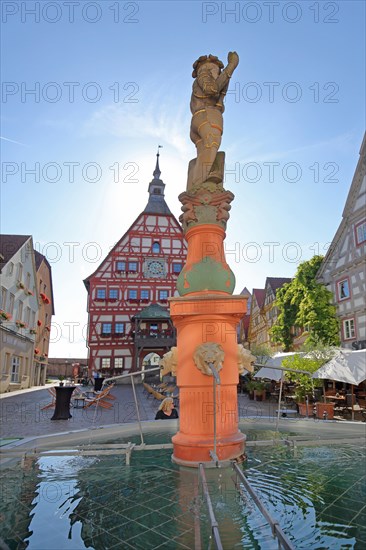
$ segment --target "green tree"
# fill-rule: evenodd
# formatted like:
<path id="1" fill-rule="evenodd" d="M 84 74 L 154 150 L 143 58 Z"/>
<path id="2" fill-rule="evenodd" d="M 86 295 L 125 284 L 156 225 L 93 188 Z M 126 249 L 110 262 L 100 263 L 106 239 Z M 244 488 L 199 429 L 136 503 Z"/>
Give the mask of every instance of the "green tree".
<path id="1" fill-rule="evenodd" d="M 274 342 L 281 343 L 284 347 L 284 351 L 291 351 L 294 337 L 293 331 L 296 326 L 305 329 L 307 336 L 306 343 L 314 345 L 320 344 L 328 346 L 334 346 L 339 345 L 339 325 L 336 316 L 336 308 L 331 303 L 333 294 L 322 285 L 316 282 L 316 276 L 324 256 L 314 256 L 311 260 L 301 263 L 298 268 L 294 279 L 278 290 L 275 303 L 279 311 L 278 317 L 270 332 Z"/>

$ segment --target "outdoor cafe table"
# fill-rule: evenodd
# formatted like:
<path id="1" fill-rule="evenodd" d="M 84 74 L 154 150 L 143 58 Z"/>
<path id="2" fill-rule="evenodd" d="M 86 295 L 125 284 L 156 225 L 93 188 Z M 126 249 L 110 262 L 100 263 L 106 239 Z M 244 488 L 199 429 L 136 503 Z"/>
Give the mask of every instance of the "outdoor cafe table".
<path id="1" fill-rule="evenodd" d="M 327 394 L 326 399 L 338 402 L 345 402 L 346 400 L 347 399 L 343 396 L 328 395 Z"/>
<path id="2" fill-rule="evenodd" d="M 75 386 L 65 386 L 67 387 L 55 386 L 56 396 L 56 401 L 54 414 L 50 420 L 67 420 L 73 416 L 70 413 L 70 402 L 72 394 L 75 389 Z"/>

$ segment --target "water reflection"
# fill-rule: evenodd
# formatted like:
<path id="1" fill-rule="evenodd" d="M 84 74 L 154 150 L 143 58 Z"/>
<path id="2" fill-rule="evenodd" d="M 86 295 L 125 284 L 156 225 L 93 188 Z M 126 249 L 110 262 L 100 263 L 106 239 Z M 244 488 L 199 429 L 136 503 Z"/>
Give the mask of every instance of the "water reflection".
<path id="1" fill-rule="evenodd" d="M 171 450 L 134 452 L 131 466 L 126 468 L 124 456 L 103 456 L 98 458 L 67 456 L 42 457 L 38 460 L 26 459 L 22 468 L 10 470 L 2 478 L 3 500 L 0 506 L 3 542 L 12 550 L 27 548 L 35 550 L 134 548 L 156 548 L 163 544 L 165 548 L 194 548 L 200 536 L 202 547 L 208 547 L 210 532 L 207 509 L 196 470 L 182 469 L 171 463 Z M 364 449 L 351 446 L 339 446 L 299 447 L 296 458 L 290 449 L 279 445 L 247 449 L 248 460 L 243 466 L 246 475 L 273 517 L 278 520 L 282 528 L 298 549 L 356 549 L 365 547 L 366 535 L 366 513 L 365 498 L 366 478 Z M 245 491 L 241 499 L 233 486 L 231 469 L 207 470 L 207 479 L 224 548 L 264 548 L 268 550 L 277 548 L 269 527 Z"/>

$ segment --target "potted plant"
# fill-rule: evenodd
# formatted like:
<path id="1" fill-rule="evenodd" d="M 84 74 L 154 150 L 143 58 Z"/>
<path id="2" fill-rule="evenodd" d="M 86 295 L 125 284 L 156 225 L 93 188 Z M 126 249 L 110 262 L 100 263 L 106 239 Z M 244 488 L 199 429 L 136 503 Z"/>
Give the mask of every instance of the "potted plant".
<path id="1" fill-rule="evenodd" d="M 251 400 L 255 399 L 254 398 L 254 392 L 256 384 L 256 382 L 252 380 L 249 380 L 246 384 L 246 388 L 248 392 L 249 398 Z"/>
<path id="2" fill-rule="evenodd" d="M 6 321 L 11 319 L 11 314 L 6 312 L 2 310 L 0 310 L 0 318 L 4 320 L 6 320 Z"/>
<path id="3" fill-rule="evenodd" d="M 265 396 L 265 383 L 263 382 L 257 381 L 255 382 L 254 383 L 254 400 L 256 401 L 260 401 L 264 400 Z"/>
<path id="4" fill-rule="evenodd" d="M 309 401 L 314 402 L 313 390 L 318 387 L 322 387 L 322 381 L 318 379 L 312 379 L 311 374 L 315 372 L 323 364 L 329 359 L 329 351 L 314 350 L 308 353 L 305 357 L 299 354 L 283 360 L 282 365 L 293 370 L 286 373 L 287 379 L 296 384 L 295 390 L 296 402 L 301 416 L 313 416 L 313 404 L 309 405 Z M 324 418 L 322 412 L 320 418 Z M 300 371 L 306 371 L 310 374 L 305 373 Z M 292 372 L 297 370 L 300 372 Z"/>
<path id="5" fill-rule="evenodd" d="M 59 382 L 59 386 L 62 386 L 60 387 L 64 386 L 64 382 L 63 382 L 65 378 L 65 376 L 61 375 L 59 375 L 58 378 Z"/>

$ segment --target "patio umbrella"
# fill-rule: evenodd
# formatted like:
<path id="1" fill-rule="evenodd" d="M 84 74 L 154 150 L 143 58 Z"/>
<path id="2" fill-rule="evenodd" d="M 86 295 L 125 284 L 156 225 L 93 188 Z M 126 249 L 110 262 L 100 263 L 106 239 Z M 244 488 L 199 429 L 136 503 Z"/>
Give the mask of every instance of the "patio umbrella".
<path id="1" fill-rule="evenodd" d="M 265 364 L 254 376 L 254 378 L 266 378 L 271 380 L 280 381 L 280 386 L 278 406 L 277 417 L 276 430 L 278 427 L 280 413 L 282 396 L 284 376 L 285 375 L 284 370 L 281 369 L 282 361 L 287 358 L 292 356 L 297 355 L 297 353 L 289 352 L 284 352 L 282 353 L 278 353 L 272 357 L 267 360 Z"/>
<path id="2" fill-rule="evenodd" d="M 263 367 L 252 377 L 255 378 L 264 378 L 277 381 L 280 381 L 282 376 L 282 370 L 268 367 Z"/>
<path id="3" fill-rule="evenodd" d="M 351 385 L 352 403 L 352 419 L 354 419 L 353 398 L 353 387 L 358 385 L 362 382 L 366 380 L 366 349 L 354 351 L 348 350 L 341 350 L 329 361 L 322 366 L 313 374 L 313 378 L 333 380 L 349 384 Z"/>
<path id="4" fill-rule="evenodd" d="M 322 366 L 313 374 L 313 378 L 326 379 L 342 382 L 357 386 L 362 382 L 366 380 L 366 349 L 354 351 L 348 350 L 341 350 L 329 361 Z"/>

